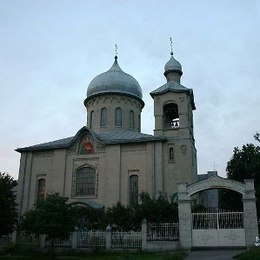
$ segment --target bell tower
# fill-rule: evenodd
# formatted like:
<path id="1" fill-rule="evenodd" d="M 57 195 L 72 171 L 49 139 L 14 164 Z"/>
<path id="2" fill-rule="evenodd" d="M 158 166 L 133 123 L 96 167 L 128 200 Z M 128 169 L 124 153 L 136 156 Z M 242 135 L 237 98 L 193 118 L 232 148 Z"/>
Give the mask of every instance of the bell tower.
<path id="1" fill-rule="evenodd" d="M 185 87 L 180 84 L 180 80 L 183 73 L 181 64 L 173 57 L 173 52 L 171 52 L 171 56 L 169 61 L 166 64 L 164 68 L 165 72 L 164 73 L 167 83 L 158 88 L 150 93 L 150 94 L 154 100 L 154 105 L 155 127 L 154 132 L 155 136 L 161 136 L 172 137 L 185 136 L 194 139 L 193 132 L 193 110 L 196 109 L 194 101 L 193 90 Z"/>
<path id="2" fill-rule="evenodd" d="M 165 64 L 164 71 L 164 75 L 167 81 L 165 84 L 151 92 L 150 94 L 154 100 L 154 112 L 155 122 L 154 135 L 160 137 L 165 137 L 167 141 L 162 146 L 162 172 L 165 185 L 164 191 L 171 194 L 172 186 L 176 186 L 178 182 L 186 182 L 190 183 L 196 181 L 197 177 L 197 163 L 195 143 L 193 128 L 193 110 L 196 110 L 193 93 L 193 90 L 181 85 L 182 67 L 180 63 L 173 57 L 173 53 L 171 49 L 170 60 Z"/>

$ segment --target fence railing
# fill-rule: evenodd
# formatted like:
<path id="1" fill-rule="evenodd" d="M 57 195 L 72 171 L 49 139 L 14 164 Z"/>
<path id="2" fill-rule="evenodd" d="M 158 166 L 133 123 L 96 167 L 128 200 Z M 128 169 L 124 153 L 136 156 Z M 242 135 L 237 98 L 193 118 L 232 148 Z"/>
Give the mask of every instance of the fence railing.
<path id="1" fill-rule="evenodd" d="M 1 237 L 0 238 L 0 248 L 3 248 L 9 246 L 12 242 L 12 236 L 11 234 L 9 235 L 5 235 Z"/>
<path id="2" fill-rule="evenodd" d="M 39 236 L 21 231 L 23 232 L 19 232 L 16 237 L 16 244 L 20 246 L 38 246 L 40 245 L 40 241 Z"/>
<path id="3" fill-rule="evenodd" d="M 79 248 L 98 247 L 106 247 L 106 231 L 85 231 L 83 232 L 77 232 L 77 247 Z"/>
<path id="4" fill-rule="evenodd" d="M 179 224 L 177 223 L 148 223 L 147 228 L 147 240 L 150 241 L 178 241 L 179 239 Z"/>
<path id="5" fill-rule="evenodd" d="M 142 236 L 141 232 L 136 232 L 130 231 L 132 232 L 112 232 L 112 240 L 111 247 L 114 248 L 141 248 L 142 246 Z"/>
<path id="6" fill-rule="evenodd" d="M 105 231 L 76 231 L 71 233 L 65 238 L 55 239 L 52 246 L 62 248 L 64 247 L 76 249 L 77 248 L 81 249 L 90 248 L 103 248 L 107 250 L 116 249 L 139 249 L 146 250 L 150 241 L 168 241 L 175 242 L 179 240 L 179 227 L 178 223 L 160 223 L 158 224 L 152 223 L 147 224 L 147 222 L 143 220 L 141 231 L 133 231 L 125 232 L 113 231 L 109 225 Z M 51 246 L 51 242 L 46 240 L 46 235 L 35 235 L 22 232 L 15 232 L 9 236 L 4 236 L 0 238 L 0 249 L 14 243 L 20 246 L 30 246 L 43 248 Z M 176 244 L 174 246 L 176 249 Z"/>
<path id="7" fill-rule="evenodd" d="M 211 212 L 208 212 L 204 213 L 193 213 L 192 215 L 192 219 L 193 229 L 240 229 L 244 228 L 244 213 L 242 212 L 217 212 L 213 213 Z"/>

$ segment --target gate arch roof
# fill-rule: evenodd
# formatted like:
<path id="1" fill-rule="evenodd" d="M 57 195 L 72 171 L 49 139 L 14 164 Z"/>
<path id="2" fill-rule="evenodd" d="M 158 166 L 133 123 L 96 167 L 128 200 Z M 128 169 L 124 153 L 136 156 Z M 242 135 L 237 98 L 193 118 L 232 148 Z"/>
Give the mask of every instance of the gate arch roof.
<path id="1" fill-rule="evenodd" d="M 235 191 L 243 195 L 245 195 L 245 188 L 246 190 L 245 184 L 242 183 L 237 181 L 227 179 L 217 176 L 213 176 L 209 178 L 205 180 L 204 180 L 191 184 L 187 186 L 187 192 L 188 192 L 190 196 L 198 192 L 209 189 L 226 189 Z"/>

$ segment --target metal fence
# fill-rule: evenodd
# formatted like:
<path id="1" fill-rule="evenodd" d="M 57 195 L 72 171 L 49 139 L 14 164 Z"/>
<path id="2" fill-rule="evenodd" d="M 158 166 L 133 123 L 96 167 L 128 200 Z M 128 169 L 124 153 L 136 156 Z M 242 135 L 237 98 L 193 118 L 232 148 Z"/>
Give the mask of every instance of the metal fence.
<path id="1" fill-rule="evenodd" d="M 193 229 L 240 229 L 244 228 L 244 213 L 242 212 L 206 212 L 204 213 L 193 213 L 192 215 L 192 219 Z"/>
<path id="2" fill-rule="evenodd" d="M 0 248 L 3 248 L 11 244 L 12 242 L 12 235 L 5 235 L 1 237 L 0 238 Z"/>
<path id="3" fill-rule="evenodd" d="M 179 224 L 177 223 L 148 223 L 147 226 L 147 241 L 178 241 L 179 239 Z"/>
<path id="4" fill-rule="evenodd" d="M 111 247 L 114 248 L 141 248 L 142 246 L 142 236 L 141 232 L 136 232 L 130 231 L 132 232 L 112 232 L 112 240 Z"/>
<path id="5" fill-rule="evenodd" d="M 40 245 L 40 241 L 39 236 L 32 234 L 21 231 L 22 232 L 18 232 L 16 238 L 16 244 L 20 246 L 38 246 Z"/>
<path id="6" fill-rule="evenodd" d="M 55 239 L 53 245 L 55 247 L 71 247 L 72 243 L 72 234 L 74 233 L 71 233 L 66 236 L 68 237 L 59 238 Z M 49 247 L 51 246 L 51 242 L 49 241 L 47 241 L 45 245 L 47 246 L 45 247 Z"/>
<path id="7" fill-rule="evenodd" d="M 106 232 L 104 231 L 85 231 L 83 232 L 77 232 L 77 247 L 80 248 L 98 247 L 103 248 L 101 247 L 105 248 L 106 244 Z"/>
<path id="8" fill-rule="evenodd" d="M 81 249 L 88 248 L 104 248 L 108 250 L 113 249 L 144 249 L 149 241 L 155 242 L 168 241 L 174 242 L 179 240 L 179 227 L 178 223 L 151 223 L 143 222 L 141 231 L 131 231 L 125 232 L 113 231 L 110 226 L 104 231 L 76 231 L 69 234 L 65 237 L 54 240 L 53 246 L 57 248 L 77 248 Z M 3 248 L 13 243 L 19 246 L 28 247 L 39 247 L 43 248 L 51 246 L 51 242 L 46 240 L 46 235 L 36 235 L 23 232 L 14 232 L 13 235 L 0 237 L 0 248 Z"/>

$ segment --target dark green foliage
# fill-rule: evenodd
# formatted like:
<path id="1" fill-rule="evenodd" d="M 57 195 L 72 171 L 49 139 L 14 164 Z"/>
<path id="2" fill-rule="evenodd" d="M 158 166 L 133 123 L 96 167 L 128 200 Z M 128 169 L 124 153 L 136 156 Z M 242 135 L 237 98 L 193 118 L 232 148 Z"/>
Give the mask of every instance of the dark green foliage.
<path id="1" fill-rule="evenodd" d="M 141 193 L 140 196 L 140 204 L 137 206 L 136 211 L 137 217 L 139 221 L 142 221 L 142 219 L 146 219 L 149 222 L 177 222 L 178 218 L 178 208 L 176 203 L 173 203 L 173 200 L 169 201 L 168 199 L 161 195 L 156 199 L 152 199 L 148 193 Z"/>
<path id="2" fill-rule="evenodd" d="M 227 164 L 227 178 L 230 179 L 242 182 L 246 179 L 254 179 L 255 188 L 256 190 L 257 203 L 258 217 L 260 212 L 260 152 L 260 147 L 252 144 L 247 144 L 242 146 L 242 149 L 235 147 L 233 151 L 233 156 Z M 221 206 L 225 208 L 230 209 L 242 210 L 242 206 L 241 195 L 235 192 L 231 191 L 222 191 L 220 194 L 220 202 Z M 259 134 L 255 134 L 255 140 L 259 140 Z"/>
<path id="3" fill-rule="evenodd" d="M 139 225 L 136 222 L 136 218 L 135 213 L 133 209 L 127 206 L 122 205 L 121 203 L 117 203 L 116 205 L 110 208 L 107 208 L 106 213 L 106 223 L 111 225 L 112 228 L 120 231 L 124 231 L 133 230 L 137 229 L 136 224 Z"/>
<path id="4" fill-rule="evenodd" d="M 21 225 L 24 230 L 30 233 L 39 234 L 45 234 L 47 235 L 46 239 L 51 241 L 52 246 L 54 241 L 57 238 L 64 238 L 74 229 L 76 221 L 75 215 L 73 209 L 70 204 L 66 203 L 68 199 L 60 196 L 56 192 L 56 194 L 47 195 L 46 198 L 39 199 L 34 208 L 23 215 Z"/>
<path id="5" fill-rule="evenodd" d="M 242 195 L 237 192 L 229 190 L 220 190 L 219 194 L 219 198 L 220 208 L 230 210 L 239 211 L 243 211 L 243 208 Z"/>
<path id="6" fill-rule="evenodd" d="M 142 220 L 145 219 L 149 222 L 177 222 L 178 216 L 177 204 L 167 200 L 164 196 L 160 196 L 156 199 L 152 199 L 148 193 L 140 193 L 140 204 L 134 207 L 125 206 L 119 203 L 109 208 L 105 209 L 98 209 L 100 210 L 89 208 L 76 208 L 76 215 L 79 221 L 76 226 L 81 230 L 98 229 L 103 230 L 109 225 L 115 230 L 125 231 L 134 230 L 140 230 L 141 226 Z"/>
<path id="7" fill-rule="evenodd" d="M 243 260 L 259 260 L 260 258 L 260 248 L 258 247 L 253 248 L 249 249 L 242 253 L 234 257 L 234 259 Z"/>
<path id="8" fill-rule="evenodd" d="M 247 145 L 243 145 L 241 151 L 237 146 L 233 151 L 233 155 L 230 161 L 228 162 L 226 170 L 227 170 L 227 175 L 229 179 L 237 180 L 238 181 L 242 181 L 245 179 L 255 179 L 259 184 L 260 176 L 260 147 L 252 144 L 245 144 Z"/>
<path id="9" fill-rule="evenodd" d="M 88 207 L 78 206 L 73 206 L 75 216 L 77 220 L 76 227 L 77 225 L 78 230 L 82 231 L 93 230 L 103 230 L 106 228 L 105 217 L 105 212 L 104 208 L 100 209 L 96 209 Z"/>
<path id="10" fill-rule="evenodd" d="M 16 195 L 14 189 L 16 187 L 17 183 L 9 174 L 3 173 L 0 172 L 0 236 L 8 234 L 12 232 L 15 226 L 17 218 L 16 206 L 16 202 L 15 201 Z"/>
<path id="11" fill-rule="evenodd" d="M 254 136 L 255 140 L 259 142 L 260 142 L 260 133 L 257 132 Z"/>
<path id="12" fill-rule="evenodd" d="M 203 204 L 199 204 L 198 205 L 197 200 L 193 200 L 191 204 L 191 209 L 193 213 L 205 212 L 207 209 Z"/>

